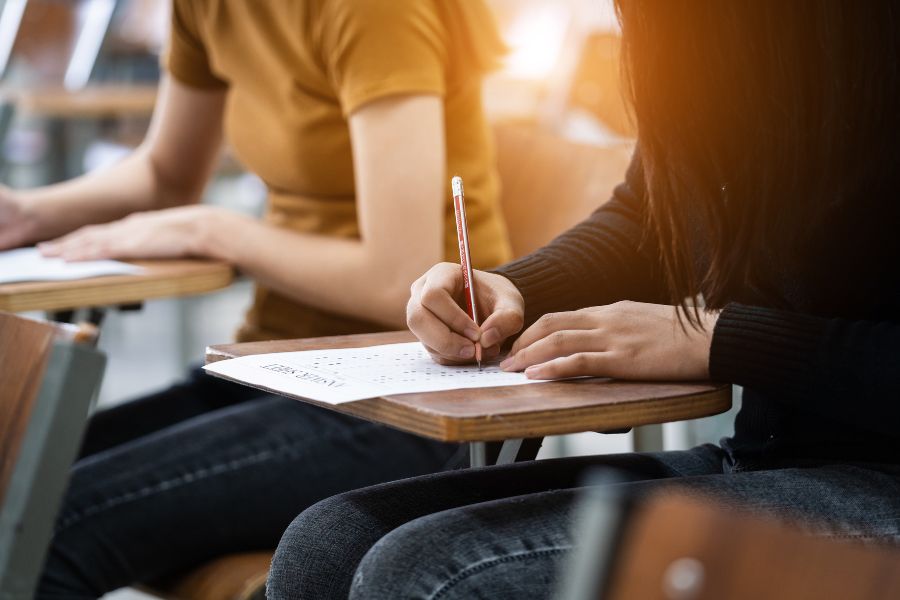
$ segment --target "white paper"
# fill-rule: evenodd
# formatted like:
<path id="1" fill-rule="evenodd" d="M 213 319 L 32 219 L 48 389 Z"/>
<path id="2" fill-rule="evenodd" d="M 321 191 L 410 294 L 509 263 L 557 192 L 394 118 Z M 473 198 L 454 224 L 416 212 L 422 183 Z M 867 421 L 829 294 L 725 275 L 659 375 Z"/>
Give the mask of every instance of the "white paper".
<path id="1" fill-rule="evenodd" d="M 101 276 L 137 274 L 144 270 L 137 266 L 111 260 L 67 262 L 59 258 L 44 258 L 36 248 L 24 248 L 14 250 L 0 251 L 0 283 L 8 283 L 30 281 L 58 281 L 84 279 Z"/>
<path id="2" fill-rule="evenodd" d="M 219 361 L 205 366 L 207 372 L 232 380 L 267 390 L 334 404 L 387 395 L 460 389 L 520 385 L 540 382 L 527 379 L 523 373 L 508 373 L 500 370 L 496 363 L 483 366 L 483 371 L 476 366 L 451 367 L 439 365 L 432 360 L 419 342 L 359 348 L 260 354 Z"/>

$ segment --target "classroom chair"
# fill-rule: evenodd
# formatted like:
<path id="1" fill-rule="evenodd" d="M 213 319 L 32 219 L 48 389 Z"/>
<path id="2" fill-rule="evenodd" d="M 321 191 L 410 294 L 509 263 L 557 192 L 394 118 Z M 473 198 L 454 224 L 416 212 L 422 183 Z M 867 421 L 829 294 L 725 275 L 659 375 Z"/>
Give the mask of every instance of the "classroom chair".
<path id="1" fill-rule="evenodd" d="M 0 434 L 0 598 L 31 598 L 44 561 L 57 511 L 67 484 L 69 471 L 77 453 L 89 409 L 97 394 L 105 364 L 105 356 L 93 347 L 97 336 L 96 328 L 41 322 L 0 312 Z"/>
<path id="2" fill-rule="evenodd" d="M 819 600 L 829 598 L 845 600 L 875 600 L 900 597 L 900 548 L 870 545 L 817 535 L 814 524 L 788 524 L 680 492 L 665 492 L 628 507 L 608 489 L 596 488 L 587 492 L 578 529 L 585 532 L 580 549 L 560 578 L 559 600 L 759 600 Z"/>
<path id="3" fill-rule="evenodd" d="M 622 181 L 633 150 L 633 144 L 624 144 L 611 147 L 598 147 L 572 142 L 528 124 L 509 123 L 496 125 L 494 129 L 501 186 L 501 204 L 515 256 L 521 256 L 547 243 L 559 233 L 579 222 L 610 197 L 613 187 Z M 150 592 L 174 600 L 252 600 L 264 598 L 264 584 L 272 552 L 227 556 L 214 560 L 182 578 L 154 585 Z M 534 459 L 540 446 L 540 439 L 524 440 L 516 456 L 517 460 Z M 490 443 L 486 449 L 486 463 L 496 462 L 500 443 Z"/>

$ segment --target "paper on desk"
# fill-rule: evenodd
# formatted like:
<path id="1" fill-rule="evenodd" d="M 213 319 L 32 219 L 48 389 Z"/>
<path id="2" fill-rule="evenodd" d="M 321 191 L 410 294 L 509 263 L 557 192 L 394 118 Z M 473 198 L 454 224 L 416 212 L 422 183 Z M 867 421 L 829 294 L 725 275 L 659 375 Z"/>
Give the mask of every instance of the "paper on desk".
<path id="1" fill-rule="evenodd" d="M 386 395 L 460 389 L 520 385 L 540 382 L 527 379 L 523 373 L 509 373 L 501 371 L 496 364 L 486 365 L 480 372 L 477 366 L 448 367 L 439 365 L 431 359 L 419 342 L 357 348 L 276 353 L 246 356 L 212 363 L 204 367 L 209 373 L 231 380 L 267 390 L 334 404 Z"/>
<path id="2" fill-rule="evenodd" d="M 0 251 L 0 283 L 8 283 L 30 281 L 58 281 L 84 279 L 101 276 L 135 274 L 140 273 L 143 268 L 117 261 L 109 260 L 74 262 L 67 262 L 59 258 L 44 258 L 36 248 L 24 248 L 4 251 Z"/>

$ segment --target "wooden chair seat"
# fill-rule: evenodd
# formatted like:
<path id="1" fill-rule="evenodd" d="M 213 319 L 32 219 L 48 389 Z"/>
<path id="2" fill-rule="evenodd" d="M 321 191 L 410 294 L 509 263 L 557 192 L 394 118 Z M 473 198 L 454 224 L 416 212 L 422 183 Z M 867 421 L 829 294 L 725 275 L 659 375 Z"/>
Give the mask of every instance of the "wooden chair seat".
<path id="1" fill-rule="evenodd" d="M 213 560 L 194 570 L 188 574 L 173 581 L 158 584 L 148 591 L 175 600 L 264 600 L 266 579 L 273 552 L 254 552 L 229 555 Z"/>

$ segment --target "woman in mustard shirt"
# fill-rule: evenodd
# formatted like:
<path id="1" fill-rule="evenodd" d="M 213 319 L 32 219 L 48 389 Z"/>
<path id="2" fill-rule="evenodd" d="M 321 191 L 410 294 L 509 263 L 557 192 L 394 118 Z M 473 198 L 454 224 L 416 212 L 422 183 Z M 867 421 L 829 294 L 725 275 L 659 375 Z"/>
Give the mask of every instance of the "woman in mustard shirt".
<path id="1" fill-rule="evenodd" d="M 450 173 L 465 176 L 474 262 L 481 268 L 504 262 L 510 253 L 499 210 L 490 134 L 480 107 L 481 75 L 495 63 L 503 47 L 482 0 L 269 0 L 174 0 L 171 36 L 157 109 L 143 145 L 116 166 L 64 184 L 22 192 L 6 191 L 0 199 L 0 248 L 40 242 L 44 254 L 71 259 L 203 256 L 227 261 L 257 282 L 255 298 L 237 338 L 241 341 L 363 332 L 402 327 L 409 284 L 432 263 L 456 256 L 455 230 L 447 187 Z M 164 392 L 99 413 L 93 418 L 59 518 L 38 597 L 93 598 L 119 587 L 179 572 L 224 553 L 274 548 L 285 526 L 308 504 L 343 490 L 448 468 L 461 461 L 457 447 L 426 440 L 198 375 Z M 269 199 L 265 218 L 258 220 L 197 202 L 210 175 L 223 134 L 241 161 L 268 184 Z"/>

